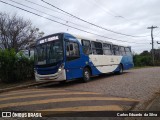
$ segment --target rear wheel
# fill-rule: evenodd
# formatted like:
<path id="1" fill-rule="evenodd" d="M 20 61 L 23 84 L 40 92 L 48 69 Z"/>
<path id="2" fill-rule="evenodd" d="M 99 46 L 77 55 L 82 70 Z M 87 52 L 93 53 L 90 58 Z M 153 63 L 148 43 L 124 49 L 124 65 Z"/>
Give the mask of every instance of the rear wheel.
<path id="1" fill-rule="evenodd" d="M 122 74 L 123 72 L 123 67 L 120 63 L 119 65 L 119 71 L 115 72 L 118 74 Z"/>
<path id="2" fill-rule="evenodd" d="M 90 80 L 91 74 L 90 70 L 88 68 L 84 68 L 83 73 L 83 82 L 88 82 Z"/>

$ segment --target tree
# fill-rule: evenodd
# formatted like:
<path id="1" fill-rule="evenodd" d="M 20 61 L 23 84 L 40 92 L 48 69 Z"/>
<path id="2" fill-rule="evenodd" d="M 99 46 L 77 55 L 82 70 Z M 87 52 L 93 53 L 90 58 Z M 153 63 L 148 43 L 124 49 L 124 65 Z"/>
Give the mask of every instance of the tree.
<path id="1" fill-rule="evenodd" d="M 146 51 L 142 51 L 144 52 L 140 53 L 141 56 L 151 56 L 150 52 Z"/>
<path id="2" fill-rule="evenodd" d="M 148 66 L 152 65 L 152 60 L 150 52 L 147 51 L 143 51 L 143 52 L 139 54 L 135 54 L 133 57 L 134 62 L 135 66 Z"/>
<path id="3" fill-rule="evenodd" d="M 43 32 L 39 32 L 39 29 L 32 26 L 32 24 L 30 20 L 25 20 L 21 17 L 17 16 L 17 14 L 11 15 L 7 13 L 4 13 L 0 12 L 0 43 L 2 48 L 7 49 L 15 49 L 16 53 L 17 52 L 20 50 L 25 48 L 29 43 L 34 41 L 39 38 L 43 36 L 44 33 Z"/>

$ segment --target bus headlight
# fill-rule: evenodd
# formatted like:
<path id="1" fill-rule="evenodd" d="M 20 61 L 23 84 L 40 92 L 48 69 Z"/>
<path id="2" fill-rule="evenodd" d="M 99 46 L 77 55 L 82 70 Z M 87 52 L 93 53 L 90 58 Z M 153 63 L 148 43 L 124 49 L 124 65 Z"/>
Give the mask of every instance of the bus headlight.
<path id="1" fill-rule="evenodd" d="M 58 72 L 61 72 L 63 70 L 60 68 L 59 67 Z"/>
<path id="2" fill-rule="evenodd" d="M 58 72 L 61 72 L 64 68 L 64 64 L 65 63 L 61 64 L 58 70 Z"/>

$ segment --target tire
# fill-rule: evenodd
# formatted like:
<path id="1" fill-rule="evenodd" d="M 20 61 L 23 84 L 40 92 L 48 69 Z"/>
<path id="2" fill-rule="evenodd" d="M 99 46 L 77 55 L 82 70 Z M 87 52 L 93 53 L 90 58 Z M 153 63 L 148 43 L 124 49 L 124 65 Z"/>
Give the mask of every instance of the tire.
<path id="1" fill-rule="evenodd" d="M 83 82 L 88 82 L 91 78 L 91 72 L 88 68 L 84 68 L 83 73 Z"/>
<path id="2" fill-rule="evenodd" d="M 119 74 L 119 75 L 123 73 L 123 67 L 120 63 L 119 66 L 119 71 L 116 73 Z"/>
<path id="3" fill-rule="evenodd" d="M 114 74 L 119 75 L 123 73 L 123 67 L 120 63 L 118 67 L 119 69 L 119 71 L 114 72 Z"/>

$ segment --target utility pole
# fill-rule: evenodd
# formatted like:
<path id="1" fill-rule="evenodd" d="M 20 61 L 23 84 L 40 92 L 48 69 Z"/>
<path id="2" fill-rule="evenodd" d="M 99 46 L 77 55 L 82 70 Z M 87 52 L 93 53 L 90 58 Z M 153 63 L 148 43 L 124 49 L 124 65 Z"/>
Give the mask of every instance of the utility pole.
<path id="1" fill-rule="evenodd" d="M 154 42 L 153 33 L 153 29 L 158 28 L 157 26 L 150 26 L 152 27 L 148 27 L 147 29 L 151 29 L 151 38 L 152 42 L 151 40 L 152 48 L 151 52 L 152 50 L 152 63 L 154 67 L 154 53 L 155 55 L 154 50 Z"/>

